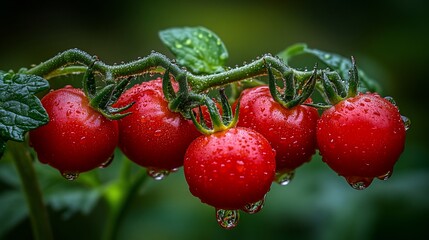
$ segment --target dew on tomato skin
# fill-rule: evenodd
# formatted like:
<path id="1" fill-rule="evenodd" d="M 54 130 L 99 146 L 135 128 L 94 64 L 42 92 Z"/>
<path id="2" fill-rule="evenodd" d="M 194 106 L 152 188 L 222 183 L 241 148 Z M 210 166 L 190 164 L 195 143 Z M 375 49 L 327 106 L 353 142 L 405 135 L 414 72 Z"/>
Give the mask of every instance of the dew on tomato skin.
<path id="1" fill-rule="evenodd" d="M 286 170 L 282 171 L 279 171 L 275 173 L 275 177 L 274 181 L 282 186 L 286 186 L 287 185 L 291 182 L 295 175 L 295 171 L 293 170 Z"/>
<path id="2" fill-rule="evenodd" d="M 162 130 L 158 130 L 160 129 L 156 130 L 155 129 L 154 136 L 157 137 L 158 137 L 162 135 Z"/>
<path id="3" fill-rule="evenodd" d="M 353 177 L 346 177 L 345 176 L 346 180 L 353 189 L 359 190 L 363 190 L 367 188 L 372 182 L 373 180 L 373 178 L 367 177 L 357 177 L 351 176 Z"/>
<path id="4" fill-rule="evenodd" d="M 265 200 L 265 195 L 264 198 L 258 201 L 253 203 L 249 203 L 244 206 L 241 210 L 249 214 L 254 214 L 258 212 L 263 208 Z"/>
<path id="5" fill-rule="evenodd" d="M 411 120 L 407 117 L 402 115 L 401 118 L 404 124 L 405 128 L 406 131 L 410 129 L 411 125 Z"/>
<path id="6" fill-rule="evenodd" d="M 148 176 L 152 177 L 155 180 L 159 181 L 165 179 L 170 173 L 170 171 L 168 170 L 162 169 L 150 168 L 151 167 L 147 168 L 147 172 Z"/>
<path id="7" fill-rule="evenodd" d="M 216 219 L 219 225 L 224 228 L 227 229 L 231 229 L 237 226 L 237 225 L 239 221 L 239 211 L 237 210 L 233 210 L 217 209 L 218 208 L 215 209 L 216 213 Z"/>
<path id="8" fill-rule="evenodd" d="M 74 180 L 78 178 L 79 174 L 78 172 L 62 172 L 61 175 L 66 179 L 70 181 Z"/>
<path id="9" fill-rule="evenodd" d="M 384 97 L 384 99 L 385 99 L 392 104 L 392 105 L 397 106 L 397 105 L 395 101 L 392 97 L 388 96 Z"/>

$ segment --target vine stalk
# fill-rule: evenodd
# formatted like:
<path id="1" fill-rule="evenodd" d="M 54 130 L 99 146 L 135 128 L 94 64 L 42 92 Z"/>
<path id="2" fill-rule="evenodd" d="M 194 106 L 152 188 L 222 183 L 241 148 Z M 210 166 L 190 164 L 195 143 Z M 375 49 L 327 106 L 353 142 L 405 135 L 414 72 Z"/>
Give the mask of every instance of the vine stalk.
<path id="1" fill-rule="evenodd" d="M 30 218 L 35 239 L 40 240 L 53 240 L 53 235 L 49 219 L 47 210 L 44 204 L 42 195 L 36 175 L 31 157 L 28 149 L 23 147 L 21 143 L 10 141 L 8 143 L 8 149 L 10 150 L 13 157 L 14 163 L 21 179 L 23 190 L 29 209 Z"/>
<path id="2" fill-rule="evenodd" d="M 242 66 L 226 70 L 226 71 L 209 75 L 195 75 L 180 67 L 161 53 L 153 52 L 147 56 L 127 63 L 116 65 L 108 65 L 101 61 L 93 61 L 98 58 L 78 49 L 71 49 L 61 53 L 46 61 L 26 71 L 26 74 L 38 75 L 47 78 L 51 78 L 60 75 L 79 73 L 83 73 L 86 69 L 85 67 L 71 66 L 78 64 L 86 66 L 91 66 L 94 62 L 93 70 L 102 74 L 109 80 L 144 74 L 159 67 L 169 70 L 173 76 L 185 75 L 189 85 L 196 94 L 214 88 L 223 86 L 230 83 L 267 74 L 266 68 L 265 64 L 270 64 L 271 68 L 283 76 L 293 72 L 297 75 L 303 78 L 308 78 L 311 74 L 311 72 L 295 70 L 287 66 L 283 61 L 276 57 L 270 55 L 266 55 L 249 63 Z"/>

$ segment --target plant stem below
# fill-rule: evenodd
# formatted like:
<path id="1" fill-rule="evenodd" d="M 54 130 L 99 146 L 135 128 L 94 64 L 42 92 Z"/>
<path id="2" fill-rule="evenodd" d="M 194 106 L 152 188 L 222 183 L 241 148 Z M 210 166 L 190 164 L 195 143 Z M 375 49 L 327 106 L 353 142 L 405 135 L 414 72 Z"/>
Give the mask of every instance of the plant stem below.
<path id="1" fill-rule="evenodd" d="M 27 149 L 20 143 L 12 141 L 8 141 L 8 148 L 11 152 L 13 157 L 14 162 L 21 179 L 23 191 L 29 208 L 30 218 L 32 226 L 33 231 L 34 239 L 41 240 L 49 240 L 53 239 L 53 236 L 47 210 L 44 204 L 38 181 L 34 169 L 31 156 Z"/>

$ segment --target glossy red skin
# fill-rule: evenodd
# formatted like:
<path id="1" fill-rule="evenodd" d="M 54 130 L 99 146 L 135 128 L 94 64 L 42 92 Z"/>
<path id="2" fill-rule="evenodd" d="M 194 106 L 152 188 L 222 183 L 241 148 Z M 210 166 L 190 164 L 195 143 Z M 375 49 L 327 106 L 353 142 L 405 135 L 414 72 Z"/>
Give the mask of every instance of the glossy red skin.
<path id="1" fill-rule="evenodd" d="M 204 203 L 222 209 L 242 209 L 246 204 L 256 202 L 262 199 L 269 190 L 275 174 L 275 151 L 273 151 L 268 141 L 260 134 L 250 129 L 242 128 L 232 128 L 227 130 L 209 135 L 204 135 L 198 138 L 191 143 L 186 152 L 184 164 L 184 172 L 186 180 L 189 186 L 190 192 Z"/>
<path id="2" fill-rule="evenodd" d="M 111 157 L 118 142 L 118 131 L 117 122 L 109 120 L 99 113 L 90 107 L 87 99 L 82 90 L 70 87 L 67 87 L 50 92 L 44 96 L 41 101 L 48 114 L 50 119 L 49 123 L 30 132 L 30 142 L 36 152 L 40 161 L 50 165 L 63 173 L 78 173 L 88 171 L 97 167 L 104 163 Z"/>
<path id="3" fill-rule="evenodd" d="M 125 106 L 131 102 L 135 102 L 133 106 L 125 112 L 131 112 L 133 113 L 119 120 L 119 129 L 120 133 L 119 140 L 119 147 L 128 158 L 134 162 L 144 167 L 148 167 L 160 170 L 171 170 L 183 166 L 183 157 L 188 146 L 194 139 L 201 135 L 190 120 L 185 120 L 180 113 L 173 113 L 168 108 L 168 104 L 162 93 L 160 78 L 156 80 L 135 85 L 121 96 L 116 105 L 119 106 Z"/>
<path id="4" fill-rule="evenodd" d="M 276 151 L 277 171 L 293 170 L 300 166 L 304 163 L 309 161 L 315 152 L 316 146 L 316 128 L 318 117 L 318 113 L 316 109 L 308 106 L 300 105 L 290 109 L 285 108 L 275 101 L 270 94 L 268 86 L 254 87 L 256 88 L 247 89 L 242 92 L 240 100 L 239 119 L 237 126 L 250 128 L 259 132 L 267 139 Z"/>
<path id="5" fill-rule="evenodd" d="M 320 152 L 324 161 L 335 171 L 340 175 L 346 177 L 365 177 L 370 179 L 384 175 L 393 169 L 394 165 L 398 159 L 404 148 L 405 140 L 405 127 L 397 107 L 378 95 L 373 93 L 361 94 L 354 97 L 342 101 L 324 112 L 318 122 L 317 133 L 317 139 Z"/>

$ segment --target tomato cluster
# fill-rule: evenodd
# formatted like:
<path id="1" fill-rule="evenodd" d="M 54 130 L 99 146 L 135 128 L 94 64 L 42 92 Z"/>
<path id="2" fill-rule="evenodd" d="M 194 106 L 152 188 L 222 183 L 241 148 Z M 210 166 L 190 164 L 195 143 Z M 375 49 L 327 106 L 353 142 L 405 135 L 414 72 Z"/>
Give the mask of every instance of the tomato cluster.
<path id="1" fill-rule="evenodd" d="M 284 175 L 291 176 L 295 169 L 309 161 L 318 149 L 325 163 L 357 189 L 365 189 L 374 178 L 386 179 L 392 173 L 393 167 L 404 147 L 405 139 L 405 127 L 397 107 L 389 101 L 373 93 L 366 93 L 343 99 L 319 115 L 318 110 L 308 104 L 311 100 L 287 109 L 273 99 L 267 86 L 254 87 L 243 91 L 235 106 L 239 109 L 238 125 L 210 134 L 201 134 L 190 120 L 185 119 L 180 113 L 170 111 L 162 89 L 162 78 L 135 85 L 123 93 L 115 105 L 119 107 L 134 103 L 128 110 L 131 114 L 117 121 L 109 120 L 89 106 L 87 98 L 81 90 L 68 87 L 50 92 L 41 101 L 50 117 L 50 123 L 30 132 L 30 140 L 41 162 L 49 164 L 71 179 L 84 172 L 103 165 L 111 157 L 116 146 L 132 161 L 148 170 L 149 175 L 159 180 L 170 172 L 182 166 L 191 193 L 203 202 L 216 208 L 219 223 L 226 228 L 233 226 L 238 218 L 238 209 L 252 214 L 259 211 L 273 181 L 283 184 L 289 181 Z M 205 109 L 203 116 L 206 125 L 211 125 L 208 115 Z M 220 112 L 225 111 L 218 105 Z"/>

